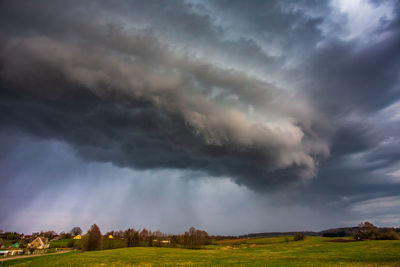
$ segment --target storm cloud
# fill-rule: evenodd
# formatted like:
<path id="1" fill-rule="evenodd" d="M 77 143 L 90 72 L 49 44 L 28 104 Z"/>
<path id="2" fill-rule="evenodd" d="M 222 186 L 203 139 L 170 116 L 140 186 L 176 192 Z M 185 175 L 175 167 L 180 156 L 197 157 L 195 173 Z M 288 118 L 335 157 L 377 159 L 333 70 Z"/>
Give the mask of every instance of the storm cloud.
<path id="1" fill-rule="evenodd" d="M 10 155 L 22 149 L 16 145 L 26 140 L 30 143 L 45 142 L 63 144 L 59 153 L 77 156 L 75 165 L 98 164 L 117 173 L 127 169 L 134 172 L 146 171 L 180 173 L 200 182 L 206 180 L 221 185 L 227 179 L 246 191 L 244 199 L 256 192 L 269 197 L 270 205 L 301 205 L 319 212 L 327 207 L 344 215 L 335 217 L 337 223 L 361 220 L 367 215 L 373 218 L 374 212 L 364 212 L 363 207 L 375 207 L 373 198 L 381 203 L 395 199 L 400 189 L 399 127 L 400 97 L 400 5 L 395 1 L 310 1 L 165 1 L 115 1 L 41 1 L 37 2 L 5 1 L 0 2 L 0 130 L 15 136 L 15 140 L 1 142 L 3 170 L 10 178 Z M 381 221 L 396 221 L 396 214 L 390 214 L 390 204 L 386 214 L 379 214 Z M 11 182 L 4 173 L 0 179 Z"/>
<path id="2" fill-rule="evenodd" d="M 58 14 L 61 31 L 54 32 L 40 25 L 44 22 L 25 21 L 23 25 L 25 31 L 33 31 L 27 37 L 7 33 L 2 50 L 2 125 L 8 124 L 28 130 L 37 135 L 64 140 L 72 144 L 83 157 L 92 160 L 111 162 L 119 166 L 129 166 L 139 168 L 178 168 L 202 170 L 216 176 L 229 176 L 241 183 L 261 190 L 273 185 L 310 179 L 315 176 L 318 162 L 329 154 L 328 141 L 316 131 L 310 123 L 319 123 L 307 106 L 307 101 L 265 81 L 241 71 L 217 66 L 202 59 L 175 50 L 160 42 L 150 28 L 140 30 L 120 24 L 111 24 L 106 21 L 87 20 L 81 17 L 78 22 L 74 19 L 80 13 L 67 7 L 65 14 Z M 44 12 L 40 7 L 33 7 L 36 13 Z M 19 15 L 9 14 L 11 20 Z M 21 6 L 13 11 L 21 11 Z"/>

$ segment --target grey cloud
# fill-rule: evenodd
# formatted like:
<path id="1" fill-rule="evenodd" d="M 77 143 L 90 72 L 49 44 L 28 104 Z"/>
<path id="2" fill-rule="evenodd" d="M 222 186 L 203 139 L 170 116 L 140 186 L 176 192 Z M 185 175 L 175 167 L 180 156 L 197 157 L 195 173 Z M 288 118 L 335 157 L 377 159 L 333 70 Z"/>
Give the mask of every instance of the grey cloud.
<path id="1" fill-rule="evenodd" d="M 227 175 L 246 185 L 262 191 L 267 186 L 310 178 L 315 175 L 316 162 L 328 153 L 327 143 L 317 136 L 307 136 L 308 143 L 303 144 L 304 132 L 294 122 L 296 118 L 295 110 L 277 88 L 238 71 L 222 69 L 207 63 L 176 54 L 161 44 L 149 32 L 139 33 L 118 30 L 108 37 L 104 26 L 91 25 L 90 32 L 76 32 L 83 41 L 67 42 L 43 36 L 22 38 L 10 37 L 3 50 L 2 57 L 5 66 L 2 70 L 3 89 L 5 97 L 2 102 L 3 121 L 30 129 L 37 134 L 64 139 L 76 145 L 81 154 L 90 159 L 113 162 L 120 165 L 147 168 L 163 167 L 178 168 L 194 168 L 207 171 L 213 175 Z M 252 117 L 245 108 L 250 104 L 257 115 Z M 151 113 L 142 113 L 141 105 L 145 105 Z M 125 124 L 114 125 L 113 120 L 122 120 Z M 104 112 L 113 119 L 105 121 Z M 108 109 L 106 102 L 116 105 Z M 154 124 L 146 124 L 146 120 L 153 120 Z M 141 155 L 148 154 L 148 158 Z"/>
<path id="2" fill-rule="evenodd" d="M 0 159 L 0 178 L 3 184 L 0 188 L 1 210 L 0 225 L 1 229 L 29 233 L 42 230 L 69 231 L 75 224 L 86 230 L 95 222 L 100 225 L 102 232 L 114 229 L 124 229 L 131 227 L 165 231 L 171 233 L 179 233 L 191 226 L 205 229 L 212 234 L 242 234 L 248 231 L 255 232 L 265 231 L 267 224 L 270 231 L 289 230 L 299 230 L 311 227 L 307 222 L 307 218 L 314 217 L 315 213 L 306 207 L 294 204 L 284 208 L 275 201 L 270 200 L 266 195 L 257 194 L 224 178 L 220 179 L 212 178 L 199 174 L 202 179 L 193 179 L 193 173 L 189 171 L 163 170 L 142 171 L 116 167 L 109 163 L 89 162 L 82 161 L 68 144 L 55 140 L 44 140 L 25 134 L 10 132 L 0 132 L 1 140 L 8 139 L 8 143 L 13 145 L 12 151 L 8 151 L 7 159 Z M 313 223 L 312 227 L 321 228 L 323 224 L 319 221 Z M 228 225 L 221 228 L 221 224 Z"/>
<path id="3" fill-rule="evenodd" d="M 387 107 L 399 101 L 399 6 L 394 2 L 394 18 L 390 21 L 383 19 L 370 34 L 349 40 L 341 37 L 346 31 L 346 14 L 341 14 L 327 1 L 289 1 L 285 3 L 270 1 L 176 1 L 167 3 L 158 1 L 134 1 L 121 3 L 96 1 L 42 1 L 40 6 L 34 2 L 2 1 L 0 11 L 1 48 L 0 117 L 2 130 L 14 129 L 44 138 L 66 141 L 82 157 L 88 161 L 110 162 L 121 167 L 144 169 L 170 168 L 184 170 L 200 170 L 212 176 L 230 177 L 237 183 L 258 191 L 263 191 L 280 186 L 288 184 L 297 184 L 296 190 L 286 192 L 291 199 L 315 209 L 331 208 L 350 218 L 352 204 L 372 198 L 390 197 L 399 193 L 398 183 L 389 180 L 389 173 L 395 172 L 399 165 L 397 121 L 392 118 L 397 111 Z M 384 2 L 374 1 L 377 6 Z"/>
<path id="4" fill-rule="evenodd" d="M 328 112 L 344 115 L 355 111 L 363 113 L 373 112 L 389 105 L 395 100 L 399 98 L 398 75 L 398 71 L 400 67 L 399 49 L 400 45 L 400 32 L 398 26 L 399 15 L 398 4 L 395 11 L 396 17 L 389 23 L 384 23 L 375 33 L 377 40 L 372 40 L 366 44 L 362 44 L 360 40 L 345 41 L 337 38 L 333 38 L 324 45 L 318 49 L 311 62 L 306 68 L 309 72 L 309 76 L 314 78 L 307 86 L 312 89 L 312 94 L 318 98 L 317 102 L 323 105 Z"/>
<path id="5" fill-rule="evenodd" d="M 305 77 L 303 89 L 313 100 L 311 101 L 320 112 L 328 115 L 335 130 L 331 140 L 330 149 L 331 155 L 329 159 L 321 164 L 318 172 L 317 179 L 303 188 L 299 198 L 306 203 L 315 203 L 315 208 L 325 209 L 327 205 L 334 210 L 341 212 L 349 211 L 356 220 L 372 219 L 373 211 L 367 219 L 353 212 L 349 206 L 360 201 L 366 201 L 371 198 L 390 197 L 398 195 L 400 189 L 398 183 L 389 174 L 398 169 L 400 159 L 398 153 L 398 127 L 393 118 L 397 116 L 396 109 L 387 109 L 399 100 L 398 74 L 400 67 L 399 48 L 399 5 L 395 4 L 395 17 L 389 23 L 385 21 L 379 25 L 368 41 L 358 39 L 344 40 L 337 36 L 330 36 L 316 47 L 309 61 L 303 62 L 303 70 Z M 392 209 L 387 215 L 394 214 Z M 335 202 L 335 206 L 329 205 Z"/>

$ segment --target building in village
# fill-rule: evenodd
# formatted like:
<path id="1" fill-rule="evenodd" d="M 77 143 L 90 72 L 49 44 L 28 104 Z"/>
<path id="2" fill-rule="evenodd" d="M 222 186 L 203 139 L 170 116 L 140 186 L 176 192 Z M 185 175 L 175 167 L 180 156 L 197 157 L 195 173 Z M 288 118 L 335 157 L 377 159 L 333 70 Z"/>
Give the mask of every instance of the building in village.
<path id="1" fill-rule="evenodd" d="M 48 243 L 48 239 L 43 237 L 36 237 L 32 242 L 28 243 L 27 248 L 32 249 L 45 249 L 49 248 L 50 244 Z"/>

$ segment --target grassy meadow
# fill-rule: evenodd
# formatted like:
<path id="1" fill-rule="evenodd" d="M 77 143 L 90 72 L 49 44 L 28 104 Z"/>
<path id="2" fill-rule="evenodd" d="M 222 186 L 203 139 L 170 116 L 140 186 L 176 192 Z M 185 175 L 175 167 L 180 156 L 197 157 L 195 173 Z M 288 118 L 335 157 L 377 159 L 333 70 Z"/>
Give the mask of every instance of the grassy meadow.
<path id="1" fill-rule="evenodd" d="M 75 251 L 70 253 L 12 260 L 4 262 L 4 266 L 230 266 L 234 265 L 239 266 L 400 266 L 400 241 L 385 240 L 379 241 L 343 242 L 329 242 L 335 238 L 308 237 L 304 240 L 286 242 L 284 237 L 273 237 L 271 238 L 260 238 L 219 241 L 203 249 L 193 250 L 177 248 L 139 247 L 117 249 L 89 252 L 81 252 Z"/>
<path id="2" fill-rule="evenodd" d="M 51 241 L 50 244 L 50 248 L 66 248 L 68 247 L 68 243 L 72 240 L 73 240 L 74 244 L 76 244 L 80 241 L 78 240 L 68 239 L 59 239 L 61 240 Z"/>

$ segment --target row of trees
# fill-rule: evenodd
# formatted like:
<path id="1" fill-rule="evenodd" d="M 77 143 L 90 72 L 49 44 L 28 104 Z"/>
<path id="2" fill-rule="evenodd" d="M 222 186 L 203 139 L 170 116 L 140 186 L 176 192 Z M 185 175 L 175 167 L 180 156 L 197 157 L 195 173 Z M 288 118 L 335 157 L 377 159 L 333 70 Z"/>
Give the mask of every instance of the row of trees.
<path id="1" fill-rule="evenodd" d="M 7 240 L 17 240 L 21 239 L 23 235 L 16 232 L 5 232 L 0 234 L 0 238 Z"/>
<path id="2" fill-rule="evenodd" d="M 32 236 L 35 237 L 39 236 L 47 238 L 50 240 L 58 236 L 63 239 L 68 239 L 72 238 L 72 237 L 82 233 L 82 229 L 79 227 L 75 227 L 69 232 L 61 232 L 58 234 L 54 231 L 53 230 L 36 232 L 32 233 Z M 24 234 L 20 234 L 16 232 L 4 232 L 0 229 L 0 238 L 2 238 L 8 240 L 19 240 L 24 237 Z"/>
<path id="3" fill-rule="evenodd" d="M 134 229 L 130 228 L 123 232 L 123 237 L 126 241 L 128 247 L 143 246 L 158 246 L 160 245 L 162 241 L 166 241 L 167 240 L 171 243 L 170 238 L 171 236 L 166 234 L 159 231 L 155 231 L 153 232 L 146 229 L 141 230 L 143 231 L 138 231 Z"/>
<path id="4" fill-rule="evenodd" d="M 197 230 L 193 227 L 191 227 L 187 233 L 186 231 L 183 237 L 183 245 L 187 248 L 195 249 L 210 244 L 210 238 L 207 232 L 202 230 Z"/>
<path id="5" fill-rule="evenodd" d="M 75 242 L 72 240 L 68 243 L 68 247 L 77 246 L 84 250 L 95 250 L 120 247 L 155 246 L 160 246 L 183 247 L 193 249 L 200 248 L 210 243 L 210 237 L 206 231 L 198 230 L 193 227 L 183 234 L 179 235 L 170 235 L 157 231 L 151 231 L 144 229 L 140 231 L 130 228 L 124 231 L 120 230 L 116 231 L 109 231 L 103 236 L 98 226 L 95 223 L 82 238 L 80 242 Z M 33 233 L 31 239 L 35 238 L 37 236 L 48 238 L 50 240 L 56 237 L 63 239 L 72 239 L 72 237 L 82 234 L 82 229 L 79 227 L 75 227 L 69 232 L 62 232 L 58 235 L 55 231 L 44 231 Z M 16 233 L 1 233 L 4 239 L 17 241 L 22 239 L 23 235 Z M 109 240 L 111 234 L 113 241 Z"/>
<path id="6" fill-rule="evenodd" d="M 140 246 L 147 247 L 167 245 L 173 247 L 183 247 L 193 249 L 201 248 L 205 245 L 210 244 L 210 237 L 206 231 L 198 230 L 192 227 L 188 231 L 181 235 L 168 235 L 159 231 L 154 231 L 154 232 L 144 229 L 140 231 L 130 228 L 124 231 L 111 231 L 102 236 L 100 229 L 95 223 L 83 237 L 79 245 L 82 250 L 97 250 L 111 248 L 115 248 L 115 244 L 119 247 L 135 247 Z M 109 235 L 114 236 L 112 241 L 108 238 Z M 110 245 L 111 242 L 114 243 L 114 246 Z"/>

